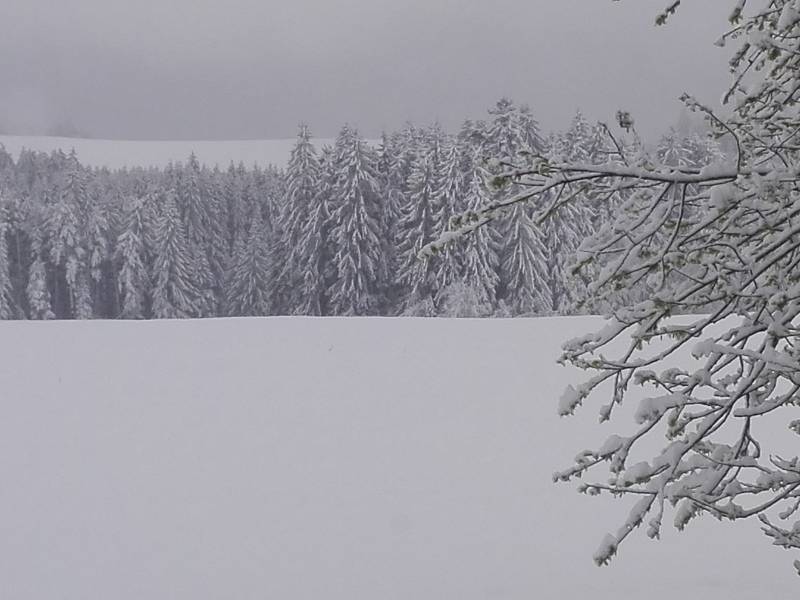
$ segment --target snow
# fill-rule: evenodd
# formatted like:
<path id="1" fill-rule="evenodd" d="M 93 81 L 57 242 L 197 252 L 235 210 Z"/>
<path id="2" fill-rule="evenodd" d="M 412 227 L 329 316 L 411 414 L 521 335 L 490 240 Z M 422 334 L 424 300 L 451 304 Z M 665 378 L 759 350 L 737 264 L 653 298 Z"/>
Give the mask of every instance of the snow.
<path id="1" fill-rule="evenodd" d="M 607 439 L 612 430 L 597 425 L 594 405 L 568 419 L 558 419 L 555 408 L 562 389 L 575 380 L 573 371 L 553 364 L 561 342 L 601 327 L 598 318 L 578 317 L 520 320 L 326 319 L 304 318 L 134 322 L 0 322 L 0 374 L 4 402 L 0 430 L 0 597 L 16 600 L 110 598 L 122 600 L 191 598 L 381 599 L 591 598 L 601 600 L 639 597 L 644 589 L 649 600 L 680 598 L 787 599 L 798 597 L 791 553 L 772 547 L 755 522 L 733 524 L 700 518 L 680 534 L 665 525 L 660 543 L 648 540 L 641 529 L 633 532 L 609 567 L 596 568 L 591 558 L 599 542 L 625 520 L 635 502 L 579 495 L 571 485 L 550 483 L 552 471 L 570 465 L 576 449 Z"/>
<path id="2" fill-rule="evenodd" d="M 242 161 L 246 166 L 258 165 L 264 167 L 271 164 L 283 168 L 288 162 L 291 150 L 296 142 L 295 138 L 283 139 L 216 141 L 130 141 L 48 137 L 0 135 L 0 144 L 16 158 L 22 149 L 47 152 L 60 149 L 67 153 L 74 148 L 82 164 L 94 167 L 106 167 L 113 169 L 127 167 L 164 167 L 170 162 L 185 162 L 192 152 L 196 154 L 200 163 L 226 169 L 231 162 L 237 164 Z M 314 139 L 314 143 L 318 149 L 327 144 L 333 145 L 334 139 Z"/>

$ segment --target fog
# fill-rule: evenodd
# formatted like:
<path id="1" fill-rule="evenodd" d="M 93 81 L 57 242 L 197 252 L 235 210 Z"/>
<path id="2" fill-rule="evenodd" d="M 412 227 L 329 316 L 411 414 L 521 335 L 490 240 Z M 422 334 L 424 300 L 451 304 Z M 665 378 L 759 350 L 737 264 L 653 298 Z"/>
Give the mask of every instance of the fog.
<path id="1" fill-rule="evenodd" d="M 608 119 L 621 106 L 633 112 L 644 134 L 652 135 L 676 121 L 680 111 L 679 94 L 688 90 L 706 102 L 717 103 L 725 82 L 728 51 L 712 45 L 726 25 L 727 3 L 687 2 L 667 27 L 654 27 L 654 17 L 664 6 L 664 0 L 497 0 L 493 2 L 460 2 L 453 0 L 344 0 L 340 1 L 200 0 L 4 0 L 0 7 L 0 129 L 8 133 L 83 133 L 111 139 L 230 139 L 292 136 L 299 120 L 309 121 L 316 135 L 331 136 L 345 121 L 356 124 L 370 137 L 410 120 L 424 124 L 436 120 L 452 130 L 466 117 L 477 118 L 502 95 L 530 105 L 545 129 L 563 128 L 579 107 L 592 119 Z"/>

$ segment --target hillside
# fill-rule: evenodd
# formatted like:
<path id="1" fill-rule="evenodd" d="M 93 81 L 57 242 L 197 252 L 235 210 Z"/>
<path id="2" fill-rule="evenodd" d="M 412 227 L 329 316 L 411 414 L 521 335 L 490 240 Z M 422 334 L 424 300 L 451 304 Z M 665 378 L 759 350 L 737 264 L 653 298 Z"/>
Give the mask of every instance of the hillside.
<path id="1" fill-rule="evenodd" d="M 662 542 L 651 542 L 638 533 L 609 568 L 596 569 L 590 558 L 603 534 L 623 520 L 629 503 L 588 498 L 550 482 L 551 473 L 592 442 L 582 433 L 596 426 L 596 410 L 588 409 L 573 421 L 556 418 L 556 399 L 573 373 L 553 364 L 560 341 L 598 325 L 595 318 L 514 320 L 310 319 L 295 318 L 148 322 L 0 322 L 0 365 L 5 403 L 0 428 L 0 503 L 4 513 L 0 546 L 0 596 L 17 600 L 108 598 L 134 600 L 237 598 L 428 600 L 453 599 L 588 599 L 667 598 L 791 599 L 798 593 L 789 554 L 769 546 L 754 522 L 733 526 L 706 520 L 680 534 L 667 527 Z"/>
<path id="2" fill-rule="evenodd" d="M 289 139 L 215 141 L 129 141 L 27 136 L 14 136 L 0 135 L 0 144 L 16 158 L 22 149 L 46 152 L 60 149 L 67 153 L 74 148 L 81 163 L 93 167 L 106 167 L 112 169 L 127 167 L 164 167 L 170 162 L 185 161 L 193 151 L 202 164 L 225 168 L 232 162 L 236 164 L 241 162 L 249 167 L 256 165 L 263 167 L 269 165 L 284 167 L 288 161 L 290 152 L 296 140 Z M 318 139 L 314 142 L 320 147 L 334 142 L 330 139 Z"/>

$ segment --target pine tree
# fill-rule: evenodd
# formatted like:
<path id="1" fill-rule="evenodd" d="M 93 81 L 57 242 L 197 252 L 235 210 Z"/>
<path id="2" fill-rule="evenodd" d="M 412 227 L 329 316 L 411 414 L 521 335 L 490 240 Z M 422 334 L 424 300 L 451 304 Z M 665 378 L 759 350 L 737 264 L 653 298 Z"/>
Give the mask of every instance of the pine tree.
<path id="1" fill-rule="evenodd" d="M 299 286 L 299 301 L 295 308 L 295 314 L 308 315 L 328 315 L 329 307 L 328 291 L 334 280 L 334 271 L 332 241 L 331 199 L 334 192 L 336 175 L 333 149 L 327 147 L 323 149 L 320 165 L 321 180 L 317 195 L 313 200 L 310 212 L 303 224 L 299 242 L 299 262 L 298 269 L 302 276 Z"/>
<path id="2" fill-rule="evenodd" d="M 42 257 L 41 244 L 40 240 L 35 236 L 32 245 L 33 260 L 31 263 L 26 291 L 30 313 L 30 319 L 47 320 L 55 318 L 55 315 L 52 310 L 50 291 L 47 282 L 47 275 L 45 263 Z"/>
<path id="3" fill-rule="evenodd" d="M 303 270 L 311 261 L 302 254 L 310 248 L 303 236 L 309 233 L 307 229 L 309 219 L 319 200 L 321 179 L 321 169 L 316 150 L 311 140 L 311 134 L 306 124 L 301 124 L 296 143 L 292 150 L 286 174 L 286 189 L 280 219 L 280 247 L 276 257 L 279 261 L 279 268 L 276 275 L 277 295 L 280 299 L 285 314 L 296 313 L 299 306 L 303 304 L 302 283 L 307 275 Z"/>
<path id="4" fill-rule="evenodd" d="M 226 305 L 229 316 L 264 316 L 270 314 L 271 280 L 270 245 L 267 227 L 260 214 L 256 212 L 250 226 L 249 234 L 246 240 L 239 243 L 234 254 L 233 266 L 229 274 Z"/>
<path id="5" fill-rule="evenodd" d="M 338 136 L 335 151 L 336 180 L 334 186 L 332 204 L 332 238 L 335 249 L 334 261 L 337 277 L 330 290 L 330 297 L 332 312 L 339 315 L 371 315 L 380 313 L 385 306 L 384 295 L 387 276 L 381 236 L 383 219 L 381 212 L 379 185 L 376 176 L 376 157 L 374 152 L 359 136 L 355 130 L 345 127 Z"/>
<path id="6" fill-rule="evenodd" d="M 9 266 L 8 242 L 7 233 L 9 226 L 7 220 L 6 210 L 4 205 L 0 204 L 0 320 L 5 320 L 13 318 L 17 312 L 14 303 L 13 289 Z"/>
<path id="7" fill-rule="evenodd" d="M 87 204 L 83 208 L 82 222 L 82 236 L 86 250 L 87 265 L 84 271 L 84 276 L 88 276 L 90 296 L 89 305 L 89 319 L 93 316 L 111 317 L 115 315 L 115 311 L 108 293 L 113 287 L 113 255 L 110 242 L 111 228 L 107 195 L 111 193 L 108 189 L 101 187 L 100 182 L 95 180 L 94 185 L 90 186 Z"/>
<path id="8" fill-rule="evenodd" d="M 212 270 L 210 256 L 212 246 L 217 246 L 215 238 L 222 235 L 215 211 L 208 194 L 197 157 L 192 153 L 185 167 L 178 169 L 177 198 L 180 218 L 185 228 L 185 236 L 193 278 L 193 284 L 200 292 L 200 297 L 196 306 L 199 310 L 199 316 L 213 316 L 216 312 L 215 289 L 219 289 Z"/>
<path id="9" fill-rule="evenodd" d="M 147 272 L 144 258 L 145 250 L 144 246 L 145 226 L 144 202 L 139 198 L 134 197 L 127 200 L 124 212 L 122 231 L 117 239 L 116 257 L 118 265 L 118 274 L 117 278 L 121 304 L 121 317 L 127 319 L 139 319 L 145 317 L 146 295 L 150 285 L 150 278 Z"/>
<path id="10" fill-rule="evenodd" d="M 87 176 L 73 153 L 64 161 L 64 172 L 53 190 L 50 203 L 46 207 L 48 236 L 50 240 L 50 258 L 56 268 L 55 293 L 56 315 L 69 318 L 92 318 L 91 296 L 89 291 L 88 260 L 84 238 L 82 210 L 88 203 L 87 193 Z"/>
<path id="11" fill-rule="evenodd" d="M 441 232 L 444 226 L 444 204 L 442 196 L 443 188 L 441 181 L 444 161 L 442 145 L 445 137 L 439 128 L 435 128 L 429 132 L 426 148 L 418 153 L 412 165 L 408 183 L 409 192 L 405 204 L 402 206 L 398 228 L 400 238 L 398 275 L 404 291 L 403 309 L 406 314 L 432 314 L 435 309 L 435 299 L 438 292 L 437 274 L 433 261 L 419 260 L 419 253 L 423 246 L 434 240 Z"/>
<path id="12" fill-rule="evenodd" d="M 440 207 L 440 212 L 437 225 L 440 229 L 437 235 L 449 228 L 450 219 L 463 213 L 467 208 L 465 200 L 468 191 L 467 178 L 465 171 L 464 151 L 455 140 L 449 140 L 448 145 L 444 152 L 441 174 L 437 181 L 439 186 L 435 192 L 435 196 Z M 464 267 L 461 255 L 448 248 L 436 258 L 431 261 L 434 268 L 437 293 L 440 297 L 443 290 L 456 283 L 461 281 Z M 450 314 L 446 309 L 439 314 Z M 437 306 L 441 303 L 437 297 Z"/>
<path id="13" fill-rule="evenodd" d="M 508 224 L 505 251 L 503 258 L 503 271 L 508 279 L 506 283 L 507 296 L 506 302 L 512 314 L 517 315 L 550 314 L 553 310 L 553 295 L 550 287 L 549 252 L 545 244 L 546 239 L 542 231 L 533 221 L 530 207 L 522 204 L 516 204 L 512 212 Z"/>
<path id="14" fill-rule="evenodd" d="M 573 311 L 573 305 L 579 295 L 578 290 L 582 284 L 571 275 L 571 267 L 575 260 L 582 242 L 594 232 L 597 215 L 593 205 L 598 203 L 597 196 L 586 194 L 576 202 L 568 203 L 553 214 L 544 227 L 547 238 L 546 244 L 551 258 L 549 266 L 553 310 L 563 314 Z M 607 163 L 607 157 L 599 154 L 598 130 L 590 125 L 579 110 L 572 121 L 568 130 L 554 139 L 550 158 L 555 161 L 569 161 L 582 164 Z M 539 205 L 533 208 L 541 208 L 553 200 L 549 196 L 538 199 Z"/>
<path id="15" fill-rule="evenodd" d="M 530 208 L 515 204 L 509 217 L 493 226 L 501 241 L 497 247 L 500 261 L 500 281 L 497 292 L 510 314 L 547 314 L 553 311 L 553 293 L 550 285 L 552 256 L 545 232 L 532 221 Z M 517 107 L 509 99 L 501 99 L 490 113 L 491 119 L 488 124 L 484 143 L 490 154 L 509 164 L 519 165 L 527 164 L 533 156 L 541 156 L 546 153 L 545 143 L 536 120 L 527 106 Z M 502 201 L 512 196 L 515 191 L 501 186 L 493 194 L 495 201 Z M 502 171 L 502 167 L 495 170 L 496 174 Z"/>
<path id="16" fill-rule="evenodd" d="M 383 252 L 387 267 L 387 273 L 397 273 L 400 262 L 398 254 L 398 247 L 401 240 L 401 234 L 399 230 L 399 224 L 401 216 L 401 208 L 404 204 L 407 194 L 406 170 L 402 164 L 406 157 L 403 136 L 397 135 L 388 135 L 384 133 L 381 138 L 381 142 L 378 152 L 378 159 L 377 168 L 382 206 L 384 247 Z M 401 287 L 396 278 L 391 278 L 387 283 L 386 292 L 387 314 L 393 314 L 397 310 L 401 293 Z"/>
<path id="17" fill-rule="evenodd" d="M 463 255 L 464 266 L 463 283 L 474 290 L 476 305 L 484 307 L 488 314 L 497 306 L 497 290 L 499 283 L 498 273 L 500 261 L 497 251 L 497 242 L 491 229 L 486 227 L 481 227 L 466 239 L 462 245 L 461 251 Z M 475 210 L 489 204 L 490 197 L 486 187 L 485 179 L 489 174 L 476 162 L 465 201 L 469 210 Z"/>
<path id="18" fill-rule="evenodd" d="M 162 201 L 161 213 L 155 233 L 157 244 L 152 277 L 155 283 L 153 291 L 153 314 L 155 318 L 181 318 L 202 316 L 207 308 L 205 293 L 198 286 L 195 277 L 196 258 L 191 251 L 184 232 L 184 228 L 179 216 L 174 194 L 167 191 Z"/>

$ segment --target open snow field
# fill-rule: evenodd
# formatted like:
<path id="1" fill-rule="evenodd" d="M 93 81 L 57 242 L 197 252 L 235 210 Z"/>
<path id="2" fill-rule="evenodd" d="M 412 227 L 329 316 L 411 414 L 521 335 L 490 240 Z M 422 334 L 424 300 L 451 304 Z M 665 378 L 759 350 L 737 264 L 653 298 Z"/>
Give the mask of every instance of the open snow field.
<path id="1" fill-rule="evenodd" d="M 19 600 L 112 598 L 116 600 L 204 599 L 389 600 L 708 598 L 737 600 L 798 598 L 790 553 L 771 547 L 754 522 L 734 525 L 704 519 L 682 534 L 666 526 L 662 542 L 650 542 L 640 531 L 608 568 L 597 569 L 590 559 L 603 534 L 620 524 L 631 503 L 579 496 L 571 485 L 552 485 L 550 475 L 590 442 L 582 432 L 595 425 L 596 409 L 584 410 L 576 421 L 556 417 L 556 399 L 574 373 L 553 364 L 560 342 L 598 325 L 596 318 L 518 320 L 283 319 L 119 322 L 0 322 L 0 372 L 4 405 L 0 425 L 0 598 Z"/>
<path id="2" fill-rule="evenodd" d="M 129 141 L 27 136 L 16 136 L 0 135 L 0 144 L 16 159 L 22 149 L 48 152 L 58 149 L 68 152 L 75 150 L 82 164 L 93 167 L 106 167 L 112 169 L 127 167 L 163 167 L 172 162 L 186 161 L 192 152 L 196 154 L 201 164 L 226 168 L 232 162 L 237 165 L 240 161 L 249 167 L 255 165 L 285 167 L 288 162 L 291 150 L 296 142 L 295 138 L 287 139 L 219 141 Z M 333 139 L 317 139 L 313 140 L 318 150 L 327 144 L 333 144 Z"/>

